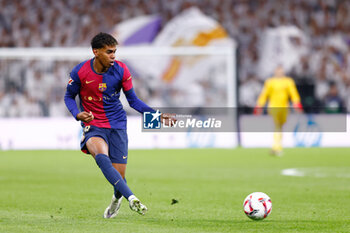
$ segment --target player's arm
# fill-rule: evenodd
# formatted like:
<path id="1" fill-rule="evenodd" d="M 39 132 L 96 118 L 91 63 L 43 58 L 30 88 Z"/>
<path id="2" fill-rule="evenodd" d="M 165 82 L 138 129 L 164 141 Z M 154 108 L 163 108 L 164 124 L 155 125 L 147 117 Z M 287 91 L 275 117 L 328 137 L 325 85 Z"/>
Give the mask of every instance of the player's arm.
<path id="1" fill-rule="evenodd" d="M 135 93 L 133 88 L 132 88 L 129 90 L 125 91 L 123 90 L 128 102 L 130 106 L 136 110 L 141 113 L 148 112 L 157 112 L 152 108 L 150 107 L 138 98 Z M 174 118 L 174 114 L 162 113 L 161 116 L 161 123 L 163 123 L 169 126 L 172 126 L 177 120 Z"/>
<path id="2" fill-rule="evenodd" d="M 76 120 L 80 120 L 85 122 L 89 122 L 93 120 L 95 118 L 94 117 L 91 111 L 90 113 L 83 111 L 82 113 L 78 108 L 75 99 L 80 90 L 80 84 L 81 86 L 80 80 L 77 74 L 72 71 L 70 76 L 71 76 L 68 82 L 66 92 L 64 97 L 64 101 L 68 109 Z"/>
<path id="3" fill-rule="evenodd" d="M 258 114 L 257 115 L 262 113 L 263 108 L 265 105 L 268 98 L 270 89 L 269 85 L 269 81 L 267 80 L 266 80 L 263 87 L 262 91 L 259 96 L 255 107 L 254 110 L 254 114 Z"/>
<path id="4" fill-rule="evenodd" d="M 132 82 L 132 77 L 127 67 L 125 65 L 124 70 L 122 85 L 123 91 L 125 95 L 130 106 L 131 107 L 137 111 L 141 113 L 148 112 L 157 112 L 152 108 L 150 107 L 137 97 L 137 96 L 134 90 Z M 171 126 L 177 121 L 174 117 L 174 114 L 168 114 L 162 113 L 161 116 L 161 122 Z"/>
<path id="5" fill-rule="evenodd" d="M 80 111 L 79 110 L 76 103 L 75 98 L 79 92 L 80 91 L 80 87 L 81 85 L 80 80 L 77 74 L 73 70 L 70 74 L 70 78 L 67 85 L 66 92 L 64 97 L 64 101 L 66 105 L 66 106 L 75 119 L 77 119 L 77 116 Z"/>
<path id="6" fill-rule="evenodd" d="M 293 107 L 297 109 L 297 111 L 302 112 L 303 110 L 303 109 L 302 105 L 300 101 L 300 97 L 298 92 L 294 81 L 290 78 L 290 83 L 289 81 L 288 89 L 292 103 L 293 103 Z"/>
<path id="7" fill-rule="evenodd" d="M 123 69 L 122 84 L 122 88 L 125 95 L 130 106 L 131 107 L 137 111 L 141 113 L 148 112 L 155 112 L 155 110 L 154 109 L 150 107 L 138 98 L 134 90 L 132 81 L 132 77 L 130 72 L 127 66 L 123 63 L 120 64 Z"/>
<path id="8" fill-rule="evenodd" d="M 148 112 L 155 112 L 155 110 L 154 109 L 150 107 L 137 97 L 136 93 L 135 93 L 134 89 L 131 83 L 131 88 L 127 90 L 124 88 L 124 84 L 123 87 L 123 91 L 125 95 L 130 106 L 131 107 L 137 111 L 141 113 Z M 128 82 L 131 82 L 131 77 L 130 75 Z"/>

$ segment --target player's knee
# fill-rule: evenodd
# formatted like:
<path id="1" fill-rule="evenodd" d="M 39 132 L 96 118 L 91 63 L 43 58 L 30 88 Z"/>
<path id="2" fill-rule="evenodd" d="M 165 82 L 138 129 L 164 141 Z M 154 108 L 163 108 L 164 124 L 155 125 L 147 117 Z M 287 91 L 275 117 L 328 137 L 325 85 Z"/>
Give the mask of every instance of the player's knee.
<path id="1" fill-rule="evenodd" d="M 93 147 L 88 147 L 88 150 L 91 155 L 95 158 L 96 155 L 99 154 L 97 150 Z"/>
<path id="2" fill-rule="evenodd" d="M 108 155 L 108 146 L 106 142 L 101 138 L 97 137 L 92 137 L 86 142 L 86 146 L 90 154 L 94 157 L 98 154 L 104 154 Z"/>
<path id="3" fill-rule="evenodd" d="M 95 158 L 96 155 L 100 154 L 104 154 L 108 156 L 109 157 L 108 153 L 105 152 L 107 151 L 101 150 L 97 149 L 99 148 L 93 147 L 92 148 L 88 148 L 89 153 Z"/>

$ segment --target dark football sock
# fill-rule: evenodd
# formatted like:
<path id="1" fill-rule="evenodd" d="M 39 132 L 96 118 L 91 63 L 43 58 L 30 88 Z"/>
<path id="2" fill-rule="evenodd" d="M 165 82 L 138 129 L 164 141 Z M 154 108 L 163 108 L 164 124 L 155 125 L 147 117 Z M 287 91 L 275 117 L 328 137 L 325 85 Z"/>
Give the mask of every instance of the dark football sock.
<path id="1" fill-rule="evenodd" d="M 122 195 L 115 187 L 114 190 L 114 197 L 115 195 L 116 199 L 120 199 L 118 198 L 122 197 Z M 127 179 L 124 179 L 125 183 L 127 183 L 126 180 Z"/>
<path id="2" fill-rule="evenodd" d="M 118 191 L 123 196 L 128 199 L 129 196 L 133 195 L 132 191 L 130 189 L 125 182 L 120 174 L 113 166 L 111 161 L 107 155 L 103 154 L 99 154 L 95 156 L 95 158 L 96 162 L 100 168 L 104 175 L 107 180 L 113 185 L 114 189 Z"/>

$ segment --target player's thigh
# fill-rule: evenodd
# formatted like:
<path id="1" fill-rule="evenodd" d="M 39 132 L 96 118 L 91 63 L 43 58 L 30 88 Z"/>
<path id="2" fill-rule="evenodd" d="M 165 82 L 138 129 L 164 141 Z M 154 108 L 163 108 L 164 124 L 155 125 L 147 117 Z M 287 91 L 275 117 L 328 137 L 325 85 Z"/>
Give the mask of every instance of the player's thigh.
<path id="1" fill-rule="evenodd" d="M 272 116 L 275 126 L 280 127 L 282 127 L 286 121 L 287 119 L 288 113 L 288 109 L 286 108 L 274 108 L 269 110 L 269 114 Z"/>
<path id="2" fill-rule="evenodd" d="M 109 153 L 110 159 L 112 163 L 121 164 L 127 164 L 128 154 L 128 139 L 126 130 L 117 129 L 113 129 L 109 135 Z"/>
<path id="3" fill-rule="evenodd" d="M 86 143 L 86 146 L 91 155 L 94 157 L 98 154 L 103 154 L 108 155 L 108 145 L 104 139 L 100 137 L 90 137 Z"/>
<path id="4" fill-rule="evenodd" d="M 113 167 L 118 171 L 123 178 L 124 179 L 125 179 L 126 167 L 127 164 L 113 163 L 112 162 Z"/>
<path id="5" fill-rule="evenodd" d="M 290 111 L 286 108 L 284 109 L 280 112 L 279 119 L 280 124 L 283 125 L 286 123 L 289 112 Z"/>

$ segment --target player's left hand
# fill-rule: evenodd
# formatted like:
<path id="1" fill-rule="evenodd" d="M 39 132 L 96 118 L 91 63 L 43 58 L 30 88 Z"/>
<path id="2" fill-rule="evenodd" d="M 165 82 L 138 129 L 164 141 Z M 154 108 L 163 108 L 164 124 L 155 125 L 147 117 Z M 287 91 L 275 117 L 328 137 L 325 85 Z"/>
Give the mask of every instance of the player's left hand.
<path id="1" fill-rule="evenodd" d="M 175 118 L 175 114 L 166 113 L 162 113 L 161 116 L 161 123 L 171 127 L 177 122 L 177 119 Z"/>
<path id="2" fill-rule="evenodd" d="M 299 102 L 295 103 L 294 102 L 293 106 L 297 113 L 303 113 L 303 108 L 301 103 Z"/>

